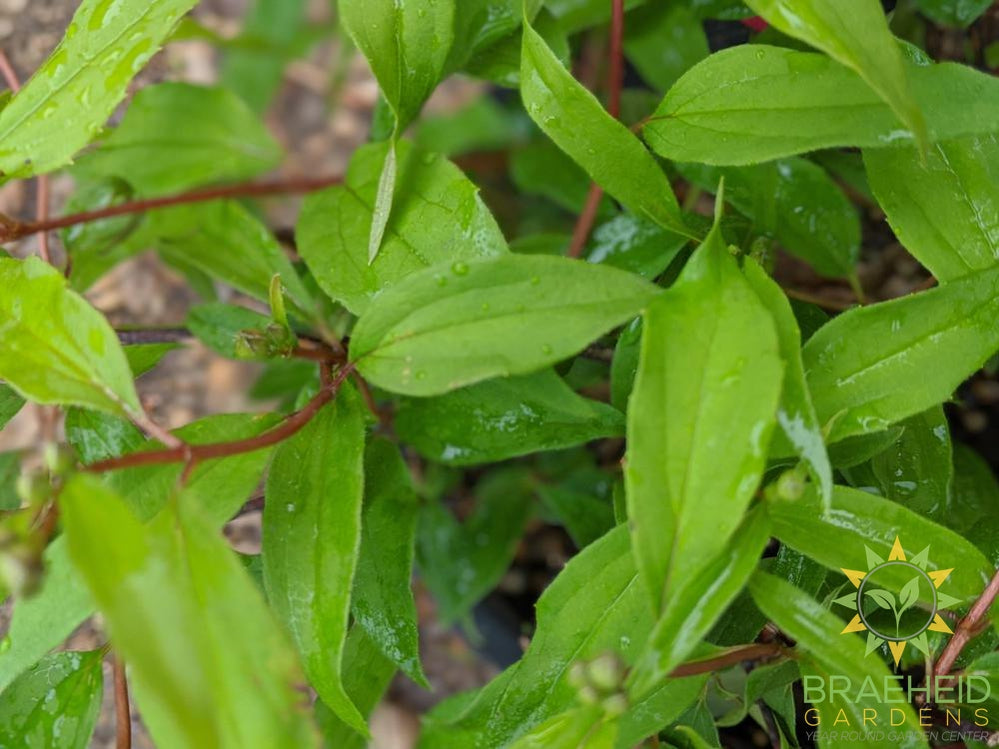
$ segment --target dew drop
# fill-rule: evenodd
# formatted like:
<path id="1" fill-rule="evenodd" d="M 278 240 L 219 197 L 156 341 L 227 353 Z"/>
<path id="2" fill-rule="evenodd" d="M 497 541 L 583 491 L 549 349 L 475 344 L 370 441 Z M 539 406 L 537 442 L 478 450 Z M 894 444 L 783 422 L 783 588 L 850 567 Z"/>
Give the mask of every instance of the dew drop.
<path id="1" fill-rule="evenodd" d="M 463 276 L 467 274 L 469 270 L 468 266 L 465 262 L 457 261 L 452 265 L 452 270 L 454 274 L 459 276 Z"/>

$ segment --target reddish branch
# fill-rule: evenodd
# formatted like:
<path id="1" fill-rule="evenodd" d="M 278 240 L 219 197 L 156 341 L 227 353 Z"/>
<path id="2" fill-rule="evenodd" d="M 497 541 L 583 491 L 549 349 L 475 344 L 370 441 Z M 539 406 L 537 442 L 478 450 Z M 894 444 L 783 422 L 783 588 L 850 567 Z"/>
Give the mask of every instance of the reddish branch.
<path id="1" fill-rule="evenodd" d="M 786 654 L 786 649 L 783 645 L 776 643 L 760 643 L 732 649 L 714 657 L 681 664 L 670 673 L 670 678 L 679 678 L 722 670 L 746 661 L 759 660 L 766 658 Z"/>
<path id="2" fill-rule="evenodd" d="M 354 370 L 353 365 L 346 365 L 300 410 L 292 414 L 276 427 L 254 437 L 234 441 L 197 445 L 183 444 L 179 446 L 134 453 L 97 462 L 87 466 L 86 471 L 99 472 L 149 465 L 175 463 L 186 463 L 188 468 L 205 460 L 221 458 L 251 452 L 273 446 L 291 437 L 304 427 L 326 404 L 334 399 L 342 383 Z"/>
<path id="3" fill-rule="evenodd" d="M 932 669 L 933 674 L 939 676 L 947 675 L 950 671 L 963 649 L 978 632 L 999 592 L 999 569 L 995 574 L 981 595 L 975 602 L 967 614 L 957 625 L 954 635 L 947 644 Z"/>
<path id="4" fill-rule="evenodd" d="M 112 660 L 113 664 L 114 692 L 114 697 L 116 720 L 116 749 L 131 749 L 131 721 L 128 688 L 124 662 L 118 655 L 114 655 Z"/>
<path id="5" fill-rule="evenodd" d="M 112 217 L 138 213 L 177 205 L 204 202 L 219 199 L 239 197 L 262 197 L 272 195 L 312 192 L 342 182 L 340 175 L 319 177 L 301 177 L 263 182 L 254 182 L 206 188 L 165 196 L 131 201 L 94 210 L 76 213 L 42 221 L 22 222 L 8 219 L 0 230 L 0 242 L 7 242 L 41 232 L 55 230 Z"/>
<path id="6" fill-rule="evenodd" d="M 624 74 L 623 51 L 624 19 L 624 0 L 611 0 L 612 5 L 608 81 L 608 111 L 616 120 L 620 115 L 620 105 Z M 568 253 L 569 257 L 580 257 L 594 224 L 603 191 L 597 184 L 592 183 L 584 207 L 575 225 Z"/>

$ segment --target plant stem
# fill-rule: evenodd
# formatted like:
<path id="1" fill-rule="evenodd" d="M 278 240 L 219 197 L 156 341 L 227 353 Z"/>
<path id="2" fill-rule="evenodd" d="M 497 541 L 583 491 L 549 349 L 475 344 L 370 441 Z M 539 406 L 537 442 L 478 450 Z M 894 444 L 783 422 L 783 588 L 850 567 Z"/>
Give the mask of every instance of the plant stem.
<path id="1" fill-rule="evenodd" d="M 131 749 L 131 719 L 127 679 L 124 661 L 116 654 L 112 656 L 114 685 L 114 697 L 116 720 L 116 749 Z"/>
<path id="2" fill-rule="evenodd" d="M 978 631 L 979 627 L 999 593 L 999 571 L 998 569 L 985 589 L 972 606 L 968 613 L 957 625 L 954 635 L 947 644 L 933 667 L 933 674 L 938 676 L 947 675 L 950 671 L 963 649 Z"/>
<path id="3" fill-rule="evenodd" d="M 354 370 L 353 364 L 348 364 L 340 369 L 332 381 L 321 389 L 302 409 L 290 415 L 279 425 L 257 436 L 233 441 L 198 445 L 182 444 L 178 446 L 129 454 L 96 462 L 85 467 L 86 472 L 100 472 L 141 466 L 184 462 L 190 464 L 255 451 L 269 447 L 291 437 L 301 429 L 320 411 L 323 406 L 334 399 L 342 383 Z"/>
<path id="4" fill-rule="evenodd" d="M 117 216 L 132 214 L 183 204 L 189 204 L 234 197 L 251 197 L 312 192 L 342 182 L 342 177 L 337 175 L 318 177 L 300 177 L 264 182 L 253 182 L 198 189 L 172 195 L 135 200 L 90 211 L 80 212 L 42 221 L 26 222 L 14 222 L 0 231 L 0 242 L 7 242 L 44 231 L 50 231 Z"/>
<path id="5" fill-rule="evenodd" d="M 611 0 L 612 10 L 610 41 L 608 79 L 608 111 L 616 120 L 620 115 L 620 105 L 624 74 L 623 49 L 624 21 L 624 0 Z M 596 183 L 592 183 L 583 209 L 576 223 L 567 255 L 576 258 L 580 257 L 593 226 L 603 191 Z"/>
<path id="6" fill-rule="evenodd" d="M 714 657 L 681 664 L 670 673 L 670 678 L 679 678 L 721 670 L 749 660 L 758 660 L 769 657 L 786 654 L 787 650 L 784 646 L 778 643 L 760 643 L 732 649 Z"/>

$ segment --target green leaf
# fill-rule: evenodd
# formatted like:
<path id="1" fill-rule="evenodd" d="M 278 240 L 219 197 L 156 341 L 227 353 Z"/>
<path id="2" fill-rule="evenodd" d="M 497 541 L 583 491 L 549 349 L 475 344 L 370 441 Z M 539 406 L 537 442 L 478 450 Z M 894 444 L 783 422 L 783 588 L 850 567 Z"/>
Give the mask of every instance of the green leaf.
<path id="1" fill-rule="evenodd" d="M 658 292 L 657 288 L 627 272 L 559 257 L 510 255 L 493 260 L 454 264 L 451 268 L 437 266 L 417 273 L 382 294 L 353 330 L 351 355 L 363 375 L 375 384 L 391 391 L 420 396 L 435 395 L 497 376 L 517 375 L 539 370 L 578 352 L 594 339 L 637 314 Z"/>
<path id="2" fill-rule="evenodd" d="M 0 648 L 0 692 L 4 692 L 20 675 L 52 649 L 64 641 L 94 609 L 90 594 L 69 560 L 65 538 L 60 536 L 46 548 L 42 555 L 45 571 L 40 589 L 32 596 L 16 600 L 10 626 Z"/>
<path id="3" fill-rule="evenodd" d="M 395 445 L 380 437 L 369 444 L 365 453 L 364 472 L 366 479 L 362 517 L 360 549 L 353 584 L 351 608 L 355 621 L 382 652 L 388 658 L 416 682 L 428 686 L 419 661 L 417 617 L 411 583 L 418 504 L 407 467 Z"/>
<path id="4" fill-rule="evenodd" d="M 195 336 L 211 349 L 224 356 L 235 359 L 243 358 L 237 352 L 237 340 L 241 331 L 252 329 L 265 329 L 271 322 L 270 317 L 245 307 L 220 303 L 210 303 L 193 306 L 189 309 L 185 325 Z"/>
<path id="5" fill-rule="evenodd" d="M 149 525 L 143 525 L 129 510 L 124 501 L 91 476 L 80 474 L 69 480 L 60 495 L 61 514 L 72 560 L 89 587 L 109 627 L 116 650 L 128 661 L 139 707 L 154 739 L 161 745 L 181 747 L 230 746 L 270 748 L 316 746 L 314 733 L 301 706 L 301 696 L 296 689 L 302 678 L 293 653 L 245 569 L 212 524 L 204 518 L 190 496 L 183 495 Z"/>
<path id="6" fill-rule="evenodd" d="M 981 456 L 958 442 L 954 447 L 954 476 L 951 506 L 944 519 L 947 525 L 963 535 L 985 553 L 988 558 L 999 566 L 999 485 L 989 465 Z"/>
<path id="7" fill-rule="evenodd" d="M 124 96 L 130 80 L 156 52 L 179 18 L 195 4 L 195 0 L 166 0 L 152 4 L 141 0 L 84 0 L 78 8 L 62 40 L 42 66 L 0 112 L 0 171 L 4 178 L 22 178 L 51 171 L 70 162 L 74 154 L 91 140 Z"/>
<path id="8" fill-rule="evenodd" d="M 166 82 L 140 89 L 131 103 L 123 120 L 96 150 L 84 155 L 75 170 L 96 177 L 121 177 L 133 186 L 140 195 L 162 195 L 225 180 L 237 181 L 249 179 L 275 167 L 281 159 L 280 148 L 248 106 L 229 90 L 216 87 L 202 87 L 184 83 Z"/>
<path id="9" fill-rule="evenodd" d="M 864 161 L 871 186 L 895 234 L 906 248 L 942 282 L 993 266 L 999 259 L 999 233 L 992 218 L 999 209 L 999 140 L 994 133 L 980 136 L 936 143 L 928 151 L 923 164 L 914 148 L 889 148 L 864 151 Z"/>
<path id="10" fill-rule="evenodd" d="M 351 627 L 344 645 L 342 660 L 344 689 L 352 702 L 364 716 L 369 715 L 389 686 L 392 678 L 396 672 L 396 665 L 387 658 L 361 627 L 355 625 Z M 320 700 L 315 705 L 316 718 L 327 749 L 367 749 L 369 743 L 363 736 L 341 720 Z"/>
<path id="11" fill-rule="evenodd" d="M 640 363 L 628 410 L 628 453 L 625 471 L 629 515 L 638 566 L 656 612 L 662 612 L 678 591 L 679 580 L 696 573 L 728 543 L 759 483 L 778 404 L 783 369 L 773 320 L 724 244 L 717 226 L 688 262 L 676 283 L 649 307 L 645 315 Z"/>
<path id="12" fill-rule="evenodd" d="M 127 420 L 117 416 L 100 412 L 76 408 L 67 409 L 65 420 L 65 430 L 67 441 L 74 448 L 81 463 L 85 465 L 138 450 L 146 441 L 145 436 Z"/>
<path id="13" fill-rule="evenodd" d="M 456 3 L 425 0 L 398 3 L 393 0 L 338 0 L 339 18 L 345 29 L 365 56 L 396 119 L 396 131 L 401 132 L 418 114 L 427 98 L 444 76 L 454 38 L 455 10 Z"/>
<path id="14" fill-rule="evenodd" d="M 747 517 L 736 533 L 730 546 L 719 550 L 696 574 L 678 583 L 670 604 L 656 623 L 644 648 L 636 660 L 635 668 L 629 676 L 629 694 L 635 697 L 643 696 L 667 679 L 672 671 L 694 651 L 746 584 L 770 538 L 770 523 L 761 507 L 755 509 Z"/>
<path id="15" fill-rule="evenodd" d="M 504 87 L 519 88 L 520 82 L 523 34 L 514 33 L 481 50 L 465 63 L 464 72 Z M 542 9 L 531 21 L 535 30 L 539 33 L 559 60 L 568 66 L 571 61 L 571 47 L 565 30 L 547 9 Z M 534 0 L 534 5 L 541 5 L 538 1 Z"/>
<path id="16" fill-rule="evenodd" d="M 341 659 L 349 622 L 350 596 L 361 540 L 361 516 L 363 495 L 364 417 L 359 397 L 345 384 L 334 403 L 325 406 L 311 422 L 277 449 L 268 475 L 263 523 L 263 546 L 265 582 L 271 607 L 288 629 L 300 653 L 305 671 L 324 703 L 356 730 L 366 734 L 366 723 L 343 689 Z"/>
<path id="17" fill-rule="evenodd" d="M 895 610 L 895 600 L 893 595 L 888 591 L 877 589 L 865 590 L 865 594 L 877 604 L 877 606 L 885 610 Z M 918 577 L 917 584 L 918 586 Z"/>
<path id="18" fill-rule="evenodd" d="M 884 99 L 914 136 L 924 152 L 926 144 L 926 125 L 919 103 L 915 100 L 902 53 L 888 26 L 883 8 L 876 0 L 747 0 L 746 4 L 779 30 L 825 52 L 831 57 L 854 71 Z"/>
<path id="19" fill-rule="evenodd" d="M 956 570 L 946 581 L 947 594 L 963 600 L 974 598 L 980 593 L 993 572 L 992 567 L 980 551 L 956 533 L 935 523 L 896 503 L 855 489 L 836 486 L 830 511 L 824 515 L 817 497 L 809 491 L 800 501 L 775 501 L 768 504 L 774 533 L 780 540 L 832 570 L 848 569 L 867 570 L 865 545 L 884 560 L 888 558 L 897 536 L 911 553 L 918 553 L 929 545 L 931 561 Z"/>
<path id="20" fill-rule="evenodd" d="M 799 662 L 805 678 L 834 674 L 849 681 L 850 697 L 825 695 L 811 703 L 818 710 L 820 725 L 828 729 L 818 731 L 820 747 L 851 746 L 836 737 L 830 728 L 841 714 L 853 726 L 863 726 L 864 708 L 872 709 L 885 720 L 888 716 L 889 705 L 903 715 L 903 722 L 891 735 L 879 740 L 873 732 L 864 742 L 865 747 L 928 747 L 913 709 L 907 702 L 898 682 L 894 680 L 884 663 L 874 657 L 866 658 L 864 642 L 855 634 L 840 635 L 844 623 L 820 604 L 792 585 L 768 574 L 757 571 L 749 584 L 754 601 L 775 624 L 798 643 Z M 851 699 L 869 677 L 887 697 L 886 703 L 867 697 L 856 701 Z M 806 688 L 805 700 L 811 695 Z"/>
<path id="21" fill-rule="evenodd" d="M 465 749 L 473 745 L 485 749 L 505 746 L 550 718 L 574 706 L 578 694 L 567 678 L 571 664 L 614 650 L 630 664 L 654 625 L 646 594 L 639 582 L 625 526 L 618 527 L 571 559 L 552 584 L 543 593 L 537 605 L 537 629 L 523 658 L 479 691 L 456 715 L 448 715 L 446 703 L 430 715 L 421 738 L 421 747 L 436 749 Z M 631 747 L 677 718 L 700 693 L 705 677 L 669 681 L 618 719 L 618 748 Z"/>
<path id="22" fill-rule="evenodd" d="M 588 246 L 586 258 L 589 262 L 607 265 L 629 271 L 651 280 L 661 275 L 680 254 L 689 241 L 687 237 L 667 231 L 652 222 L 625 212 L 598 226 L 593 232 Z"/>
<path id="23" fill-rule="evenodd" d="M 593 493 L 562 486 L 539 486 L 537 492 L 544 505 L 566 529 L 577 548 L 582 549 L 602 536 L 616 525 L 612 502 Z"/>
<path id="24" fill-rule="evenodd" d="M 694 67 L 674 85 L 642 132 L 654 151 L 667 159 L 721 165 L 745 165 L 819 149 L 839 146 L 880 147 L 914 141 L 913 133 L 902 127 L 894 113 L 856 73 L 823 55 L 755 44 L 737 46 L 714 54 Z M 993 77 L 954 63 L 923 65 L 906 63 L 916 102 L 925 115 L 930 142 L 987 132 L 999 117 L 999 82 Z"/>
<path id="25" fill-rule="evenodd" d="M 510 744 L 510 749 L 578 749 L 583 746 L 589 749 L 612 749 L 615 745 L 616 726 L 614 722 L 605 718 L 603 712 L 598 706 L 584 705 L 556 715 L 542 723 Z"/>
<path id="26" fill-rule="evenodd" d="M 937 522 L 945 523 L 951 511 L 951 488 L 954 475 L 952 446 L 947 421 L 942 407 L 938 406 L 900 422 L 903 431 L 899 439 L 888 448 L 871 459 L 871 468 L 883 496 L 901 503 L 916 512 Z"/>
<path id="27" fill-rule="evenodd" d="M 417 557 L 422 577 L 439 606 L 438 616 L 444 623 L 451 623 L 466 616 L 474 605 L 493 589 L 508 568 L 532 510 L 532 487 L 529 475 L 520 467 L 490 472 L 476 487 L 474 508 L 464 522 L 459 523 L 448 509 L 438 502 L 427 503 L 421 508 L 417 538 Z"/>
<path id="28" fill-rule="evenodd" d="M 579 396 L 550 369 L 533 374 L 491 380 L 432 398 L 403 398 L 395 415 L 395 426 L 400 438 L 428 458 L 452 465 L 464 465 L 493 462 L 540 451 L 566 448 L 604 437 L 623 436 L 625 419 L 620 412 L 602 403 Z"/>
<path id="29" fill-rule="evenodd" d="M 694 236 L 681 217 L 678 205 L 668 179 L 654 158 L 627 128 L 608 114 L 598 100 L 575 80 L 536 31 L 526 24 L 524 28 L 521 76 L 521 93 L 527 113 L 551 139 L 590 175 L 592 179 L 634 213 L 684 236 Z"/>
<path id="30" fill-rule="evenodd" d="M 566 154 L 548 140 L 536 140 L 512 151 L 510 158 L 510 174 L 515 186 L 521 193 L 546 197 L 554 203 L 573 214 L 577 214 L 583 210 L 589 191 L 589 182 L 586 172 Z M 599 202 L 596 218 L 602 221 L 612 217 L 618 212 L 611 200 L 604 194 Z"/>
<path id="31" fill-rule="evenodd" d="M 40 403 L 83 406 L 132 417 L 141 416 L 142 412 L 127 361 L 115 333 L 104 317 L 79 295 L 69 290 L 63 276 L 51 266 L 34 257 L 22 261 L 0 256 L 0 286 L 5 291 L 0 298 L 0 335 L 4 342 L 0 355 L 0 376 L 25 397 Z"/>
<path id="32" fill-rule="evenodd" d="M 725 181 L 725 199 L 741 213 L 753 221 L 753 228 L 759 233 L 773 237 L 784 249 L 806 261 L 819 273 L 830 276 L 848 276 L 854 273 L 860 250 L 860 223 L 857 210 L 822 168 L 802 158 L 789 158 L 752 166 L 720 168 L 696 164 L 676 164 L 681 174 L 702 189 L 714 193 L 722 177 Z"/>
<path id="33" fill-rule="evenodd" d="M 0 694 L 0 745 L 26 747 L 30 749 L 85 749 L 89 744 L 101 706 L 103 680 L 102 669 L 102 651 L 62 652 L 45 657 L 30 671 L 16 680 Z"/>
<path id="34" fill-rule="evenodd" d="M 19 452 L 11 451 L 0 452 L 0 512 L 17 509 L 22 505 L 22 501 L 16 489 L 17 478 L 21 473 L 21 456 Z M 0 596 L 5 595 L 1 591 Z"/>
<path id="35" fill-rule="evenodd" d="M 179 347 L 180 344 L 172 342 L 164 343 L 132 344 L 124 347 L 126 358 L 133 375 L 137 378 L 154 368 L 167 353 Z"/>
<path id="36" fill-rule="evenodd" d="M 919 583 L 921 576 L 917 575 L 902 587 L 899 593 L 899 612 L 900 614 L 913 606 L 918 601 Z"/>
<path id="37" fill-rule="evenodd" d="M 6 426 L 9 421 L 19 412 L 25 403 L 25 400 L 12 388 L 5 384 L 0 383 L 0 429 Z"/>
<path id="38" fill-rule="evenodd" d="M 673 5 L 650 3 L 631 14 L 626 18 L 624 48 L 628 59 L 646 82 L 657 91 L 664 92 L 691 66 L 709 55 L 708 41 L 701 23 L 690 8 L 681 4 Z"/>
<path id="39" fill-rule="evenodd" d="M 568 32 L 577 32 L 589 27 L 600 25 L 610 20 L 611 12 L 610 4 L 599 0 L 546 0 L 545 6 L 558 20 L 560 25 Z M 624 5 L 626 11 L 643 4 L 647 0 L 625 0 Z"/>
<path id="40" fill-rule="evenodd" d="M 507 247 L 502 233 L 478 194 L 478 189 L 451 161 L 419 150 L 404 140 L 397 143 L 398 175 L 392 212 L 378 256 L 368 265 L 367 248 L 380 171 L 389 144 L 370 144 L 354 153 L 344 184 L 307 197 L 296 229 L 300 252 L 324 292 L 356 314 L 364 314 L 372 298 L 420 269 L 443 262 L 462 262 L 505 254 Z"/>
<path id="41" fill-rule="evenodd" d="M 234 201 L 218 201 L 206 203 L 178 206 L 149 214 L 147 231 L 154 237 L 153 244 L 167 261 L 191 266 L 210 276 L 214 277 L 261 301 L 268 301 L 270 281 L 275 274 L 280 275 L 287 297 L 306 320 L 312 320 L 316 315 L 316 304 L 281 247 L 266 226 L 242 205 Z"/>
<path id="42" fill-rule="evenodd" d="M 776 283 L 752 259 L 746 259 L 743 269 L 746 279 L 771 315 L 776 328 L 780 355 L 784 362 L 785 370 L 780 403 L 777 413 L 777 421 L 780 431 L 770 449 L 771 455 L 783 453 L 785 444 L 806 464 L 813 479 L 819 487 L 824 503 L 829 504 L 833 482 L 832 467 L 824 443 L 821 429 L 806 381 L 801 352 L 801 334 L 787 297 Z"/>
<path id="43" fill-rule="evenodd" d="M 999 307 L 999 267 L 976 273 L 931 290 L 887 302 L 851 309 L 826 324 L 804 345 L 802 358 L 819 420 L 829 430 L 828 441 L 833 442 L 848 436 L 880 431 L 894 423 L 946 400 L 958 385 L 981 366 L 999 347 L 999 329 L 993 323 Z"/>
<path id="44" fill-rule="evenodd" d="M 915 0 L 915 4 L 921 13 L 939 24 L 956 27 L 967 27 L 983 14 L 992 4 L 991 0 Z"/>

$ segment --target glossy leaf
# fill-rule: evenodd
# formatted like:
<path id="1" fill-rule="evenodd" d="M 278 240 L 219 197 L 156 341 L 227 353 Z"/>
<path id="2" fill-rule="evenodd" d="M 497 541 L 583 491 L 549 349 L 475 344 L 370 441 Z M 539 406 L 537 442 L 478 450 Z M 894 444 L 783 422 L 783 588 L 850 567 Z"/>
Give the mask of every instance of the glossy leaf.
<path id="1" fill-rule="evenodd" d="M 551 369 L 533 374 L 491 380 L 432 398 L 407 398 L 402 400 L 396 413 L 395 426 L 401 438 L 428 458 L 453 465 L 463 465 L 492 462 L 540 451 L 570 447 L 603 437 L 620 436 L 624 434 L 624 417 L 620 412 L 601 403 L 578 396 Z"/>
<path id="2" fill-rule="evenodd" d="M 813 479 L 819 487 L 820 494 L 827 505 L 830 500 L 833 482 L 832 468 L 805 376 L 801 353 L 801 334 L 787 298 L 777 284 L 752 259 L 746 259 L 744 266 L 745 277 L 762 303 L 770 312 L 776 329 L 780 354 L 785 366 L 782 392 L 777 414 L 779 430 L 770 449 L 771 455 L 784 453 L 783 446 L 787 445 L 806 464 Z"/>
<path id="3" fill-rule="evenodd" d="M 85 749 L 88 745 L 100 711 L 103 680 L 101 651 L 79 652 L 68 651 L 46 656 L 30 671 L 19 678 L 0 694 L 0 745 L 33 749 Z"/>
<path id="4" fill-rule="evenodd" d="M 574 354 L 603 333 L 636 315 L 657 293 L 657 288 L 633 275 L 618 270 L 558 257 L 511 255 L 499 259 L 433 268 L 414 274 L 379 297 L 379 303 L 362 316 L 353 332 L 351 355 L 363 375 L 380 387 L 404 394 L 422 396 L 434 395 L 494 377 L 523 374 L 541 369 Z"/>
<path id="5" fill-rule="evenodd" d="M 81 463 L 85 465 L 139 449 L 146 441 L 144 435 L 128 421 L 120 417 L 100 412 L 76 408 L 68 409 L 65 418 L 65 431 L 67 440 L 74 449 Z"/>
<path id="6" fill-rule="evenodd" d="M 903 724 L 890 736 L 872 732 L 865 742 L 866 747 L 928 747 L 914 710 L 907 702 L 899 684 L 893 679 L 883 662 L 874 657 L 866 658 L 864 642 L 855 634 L 840 635 L 844 622 L 791 584 L 759 571 L 750 581 L 750 588 L 755 602 L 780 629 L 798 642 L 797 650 L 802 651 L 799 662 L 804 676 L 837 674 L 851 682 L 847 689 L 854 695 L 868 677 L 888 699 L 885 704 L 869 697 L 858 702 L 841 696 L 812 703 L 827 727 L 831 726 L 841 711 L 851 726 L 863 726 L 864 707 L 887 717 L 889 704 L 902 715 Z M 819 731 L 819 747 L 845 746 L 832 731 Z"/>
<path id="7" fill-rule="evenodd" d="M 367 733 L 364 720 L 343 689 L 341 658 L 350 615 L 350 596 L 361 539 L 361 517 L 364 481 L 364 418 L 359 397 L 346 385 L 332 404 L 325 406 L 309 424 L 277 449 L 268 475 L 263 524 L 263 546 L 265 581 L 271 607 L 290 632 L 301 655 L 305 672 L 325 704 L 356 730 Z"/>
<path id="8" fill-rule="evenodd" d="M 400 4 L 390 0 L 338 0 L 339 18 L 345 29 L 365 56 L 396 119 L 396 128 L 399 133 L 413 120 L 430 94 L 444 76 L 451 48 L 454 41 L 455 3 L 430 0 L 417 0 Z"/>
<path id="9" fill-rule="evenodd" d="M 852 309 L 823 326 L 803 348 L 803 362 L 819 420 L 829 431 L 829 442 L 853 435 L 881 431 L 892 424 L 947 399 L 958 384 L 980 367 L 999 347 L 999 331 L 993 323 L 999 304 L 999 268 L 975 273 L 932 290 L 883 303 Z"/>
<path id="10" fill-rule="evenodd" d="M 747 517 L 736 533 L 731 545 L 718 551 L 696 574 L 678 584 L 670 605 L 656 623 L 644 648 L 637 658 L 634 670 L 629 676 L 629 693 L 636 697 L 643 696 L 667 679 L 674 668 L 690 655 L 746 584 L 770 538 L 770 522 L 761 508 L 756 508 Z"/>
<path id="11" fill-rule="evenodd" d="M 474 508 L 469 516 L 460 524 L 447 508 L 438 502 L 427 503 L 420 512 L 417 539 L 417 557 L 422 577 L 439 606 L 438 615 L 442 621 L 449 623 L 465 617 L 474 605 L 492 590 L 509 567 L 518 543 L 533 508 L 530 479 L 522 469 L 515 468 L 491 473 L 476 487 Z"/>
<path id="12" fill-rule="evenodd" d="M 895 234 L 906 248 L 942 282 L 993 266 L 999 261 L 999 136 L 990 134 L 936 143 L 929 149 L 923 164 L 914 148 L 889 148 L 864 151 L 864 160 L 871 186 Z"/>
<path id="13" fill-rule="evenodd" d="M 640 363 L 628 410 L 628 453 L 625 471 L 629 515 L 638 567 L 656 612 L 662 612 L 677 592 L 679 581 L 698 572 L 728 542 L 761 479 L 769 436 L 775 421 L 783 369 L 774 322 L 729 253 L 716 227 L 688 262 L 676 283 L 649 307 L 645 315 Z"/>
<path id="14" fill-rule="evenodd" d="M 461 262 L 504 254 L 507 248 L 503 235 L 479 196 L 477 187 L 454 165 L 442 157 L 420 151 L 404 140 L 396 144 L 399 165 L 392 211 L 377 258 L 369 265 L 367 247 L 381 166 L 388 144 L 374 144 L 360 148 L 353 156 L 344 184 L 306 198 L 297 229 L 299 250 L 324 292 L 356 314 L 364 314 L 372 298 L 420 269 L 443 262 Z"/>
<path id="15" fill-rule="evenodd" d="M 366 451 L 364 463 L 365 482 L 359 554 L 353 584 L 351 608 L 355 621 L 388 659 L 419 684 L 427 685 L 419 660 L 417 617 L 411 586 L 418 504 L 407 467 L 395 446 L 384 438 L 371 441 Z"/>
<path id="16" fill-rule="evenodd" d="M 69 163 L 75 153 L 90 141 L 125 95 L 130 80 L 156 52 L 179 18 L 195 4 L 195 0 L 166 0 L 152 4 L 141 0 L 85 0 L 78 8 L 62 40 L 42 66 L 0 113 L 0 172 L 5 178 L 24 177 L 47 172 Z"/>
<path id="17" fill-rule="evenodd" d="M 737 46 L 714 54 L 694 67 L 674 85 L 642 132 L 654 151 L 667 159 L 721 165 L 745 165 L 824 148 L 840 146 L 879 147 L 913 143 L 914 134 L 901 125 L 894 113 L 856 73 L 823 55 L 755 44 Z M 989 131 L 999 115 L 999 81 L 971 68 L 951 63 L 922 66 L 906 62 L 915 100 L 924 114 L 931 143 Z"/>
<path id="18" fill-rule="evenodd" d="M 264 329 L 271 323 L 271 318 L 248 308 L 220 303 L 209 303 L 192 307 L 188 312 L 186 323 L 187 327 L 197 338 L 214 351 L 229 358 L 241 358 L 236 349 L 238 337 L 241 331 L 252 329 Z"/>
<path id="19" fill-rule="evenodd" d="M 915 4 L 920 12 L 939 24 L 948 26 L 965 27 L 969 25 L 982 15 L 992 4 L 990 0 L 916 0 Z"/>
<path id="20" fill-rule="evenodd" d="M 768 507 L 775 535 L 782 541 L 830 569 L 867 570 L 866 546 L 883 559 L 888 558 L 896 537 L 900 538 L 908 555 L 915 555 L 929 545 L 931 563 L 956 569 L 947 580 L 946 593 L 963 600 L 969 600 L 981 593 L 993 570 L 983 554 L 970 543 L 955 533 L 894 502 L 858 490 L 838 486 L 834 490 L 830 512 L 822 514 L 817 496 L 809 492 L 799 501 L 771 502 Z"/>
<path id="21" fill-rule="evenodd" d="M 521 69 L 521 93 L 527 112 L 543 131 L 602 187 L 635 214 L 649 219 L 666 228 L 686 236 L 693 236 L 684 222 L 668 179 L 653 157 L 627 127 L 610 116 L 596 98 L 574 79 L 537 32 L 525 23 Z"/>
<path id="22" fill-rule="evenodd" d="M 651 280 L 661 275 L 680 254 L 689 241 L 685 236 L 667 231 L 650 221 L 625 212 L 603 223 L 594 230 L 585 256 L 589 262 L 608 265 L 632 272 Z"/>
<path id="23" fill-rule="evenodd" d="M 831 57 L 857 73 L 886 101 L 924 149 L 926 144 L 926 125 L 919 104 L 914 98 L 903 56 L 886 20 L 884 10 L 876 0 L 747 0 L 747 5 L 777 29 L 827 53 Z"/>
<path id="24" fill-rule="evenodd" d="M 762 234 L 772 236 L 784 249 L 806 261 L 819 273 L 830 276 L 848 276 L 854 273 L 860 250 L 860 223 L 857 211 L 848 199 L 821 167 L 801 158 L 789 158 L 752 166 L 720 168 L 694 164 L 677 164 L 679 172 L 704 190 L 715 192 L 721 178 L 725 179 L 725 199 L 744 215 L 753 220 L 753 229 Z"/>
<path id="25" fill-rule="evenodd" d="M 281 149 L 246 104 L 227 89 L 202 87 L 183 83 L 166 82 L 141 89 L 132 101 L 123 120 L 96 150 L 82 158 L 76 169 L 86 174 L 123 178 L 142 195 L 159 195 L 182 191 L 197 186 L 225 180 L 245 180 L 267 171 L 277 165 L 281 158 Z"/>
<path id="26" fill-rule="evenodd" d="M 0 286 L 5 291 L 0 298 L 0 335 L 4 343 L 0 353 L 0 376 L 24 396 L 40 403 L 85 406 L 123 415 L 138 416 L 142 413 L 127 361 L 115 334 L 105 318 L 76 293 L 69 290 L 61 273 L 35 257 L 20 261 L 0 256 Z"/>
<path id="27" fill-rule="evenodd" d="M 646 82 L 659 92 L 665 92 L 686 70 L 709 54 L 708 40 L 700 21 L 686 4 L 664 4 L 652 2 L 630 14 L 625 24 L 624 48 L 628 59 Z"/>
<path id="28" fill-rule="evenodd" d="M 173 746 L 307 747 L 317 744 L 295 688 L 302 678 L 293 653 L 266 607 L 256 587 L 219 533 L 187 496 L 182 496 L 153 522 L 143 526 L 122 500 L 92 476 L 80 475 L 69 480 L 59 497 L 71 558 L 90 589 L 107 622 L 117 651 L 127 660 L 143 718 L 157 743 Z"/>
<path id="29" fill-rule="evenodd" d="M 573 557 L 537 603 L 537 630 L 523 658 L 477 693 L 457 715 L 448 716 L 443 709 L 432 715 L 421 739 L 421 746 L 436 749 L 458 749 L 471 746 L 502 747 L 576 704 L 576 690 L 567 681 L 570 664 L 613 650 L 630 663 L 653 626 L 651 613 L 630 552 L 628 532 L 622 525 Z M 704 684 L 703 678 L 671 680 L 618 718 L 618 748 L 631 747 L 675 719 L 697 696 Z"/>

